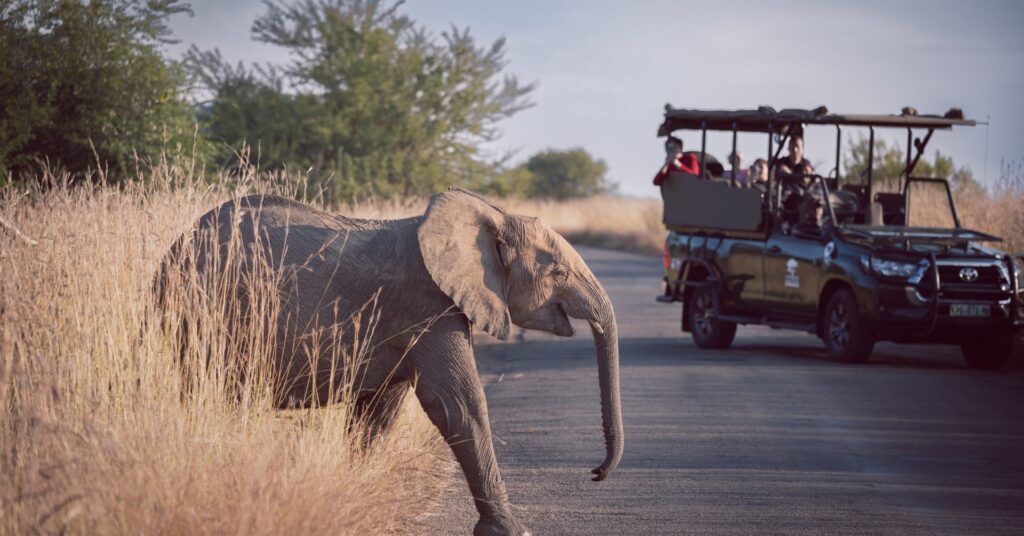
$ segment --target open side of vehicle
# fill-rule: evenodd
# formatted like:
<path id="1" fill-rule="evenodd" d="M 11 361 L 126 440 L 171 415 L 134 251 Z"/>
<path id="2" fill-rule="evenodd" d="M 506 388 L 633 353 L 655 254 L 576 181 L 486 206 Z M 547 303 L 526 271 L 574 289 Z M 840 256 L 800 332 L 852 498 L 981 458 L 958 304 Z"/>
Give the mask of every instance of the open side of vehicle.
<path id="1" fill-rule="evenodd" d="M 660 136 L 681 129 L 701 130 L 701 176 L 673 173 L 662 186 L 665 226 L 670 230 L 665 249 L 665 291 L 658 302 L 682 302 L 682 326 L 702 348 L 726 348 L 732 343 L 738 324 L 758 324 L 810 332 L 821 338 L 832 357 L 849 363 L 867 360 L 876 341 L 959 344 L 970 367 L 985 369 L 1001 368 L 1011 356 L 1013 336 L 1024 327 L 1024 255 L 1009 255 L 982 245 L 1000 238 L 961 227 L 949 182 L 940 178 L 912 176 L 914 169 L 934 131 L 975 124 L 954 110 L 944 116 L 922 116 L 906 111 L 901 115 L 836 115 L 821 107 L 814 110 L 775 110 L 704 111 L 667 108 Z M 707 130 L 732 131 L 734 151 L 738 132 L 767 133 L 769 176 L 762 188 L 742 187 L 733 179 L 722 178 L 721 167 L 705 166 Z M 836 128 L 836 165 L 833 176 L 777 173 L 775 163 L 788 138 L 813 125 L 827 125 Z M 872 178 L 875 127 L 906 128 L 908 135 L 908 157 L 897 192 L 876 191 Z M 869 127 L 869 152 L 865 183 L 841 182 L 839 167 L 842 126 Z M 941 187 L 954 225 L 947 227 L 911 226 L 913 188 Z M 923 137 L 913 138 L 914 129 L 925 132 Z M 808 216 L 815 206 L 820 209 L 816 216 Z"/>

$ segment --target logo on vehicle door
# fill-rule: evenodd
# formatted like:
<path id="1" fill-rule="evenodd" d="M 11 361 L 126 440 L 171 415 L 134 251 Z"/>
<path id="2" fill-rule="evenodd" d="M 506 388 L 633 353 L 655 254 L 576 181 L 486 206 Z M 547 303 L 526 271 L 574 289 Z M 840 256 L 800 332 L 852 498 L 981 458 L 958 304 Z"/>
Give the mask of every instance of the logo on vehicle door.
<path id="1" fill-rule="evenodd" d="M 970 267 L 966 267 L 959 270 L 959 275 L 960 279 L 966 282 L 973 282 L 977 280 L 979 276 L 979 273 L 977 269 Z"/>
<path id="2" fill-rule="evenodd" d="M 785 287 L 794 288 L 800 288 L 800 280 L 797 271 L 798 264 L 796 260 L 791 258 L 786 262 L 786 272 L 784 282 Z"/>
<path id="3" fill-rule="evenodd" d="M 835 251 L 835 243 L 831 241 L 825 246 L 823 253 L 823 263 L 826 265 L 830 264 Z"/>

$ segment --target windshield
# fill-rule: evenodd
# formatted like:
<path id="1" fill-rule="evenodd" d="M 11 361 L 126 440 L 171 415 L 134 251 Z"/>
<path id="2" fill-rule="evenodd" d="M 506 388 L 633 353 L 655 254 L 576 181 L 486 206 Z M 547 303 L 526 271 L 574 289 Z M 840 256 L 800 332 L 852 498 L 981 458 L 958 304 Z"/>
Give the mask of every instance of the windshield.
<path id="1" fill-rule="evenodd" d="M 911 178 L 907 183 L 904 195 L 906 199 L 907 209 L 906 225 L 913 227 L 957 228 L 960 226 L 948 182 L 942 179 L 920 178 Z"/>

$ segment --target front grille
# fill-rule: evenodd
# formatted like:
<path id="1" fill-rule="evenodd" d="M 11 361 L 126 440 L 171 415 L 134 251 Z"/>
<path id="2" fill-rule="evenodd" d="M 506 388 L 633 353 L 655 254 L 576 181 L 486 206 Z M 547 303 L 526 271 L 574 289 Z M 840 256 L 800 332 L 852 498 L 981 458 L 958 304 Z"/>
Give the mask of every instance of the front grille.
<path id="1" fill-rule="evenodd" d="M 938 266 L 943 299 L 976 300 L 987 300 L 1000 299 L 1008 290 L 1008 282 L 998 267 L 994 265 L 985 266 L 947 265 Z M 977 278 L 969 282 L 960 276 L 961 270 L 965 268 L 971 268 L 977 271 Z"/>
<path id="2" fill-rule="evenodd" d="M 948 285 L 953 286 L 962 286 L 966 285 L 973 288 L 998 287 L 1005 282 L 999 269 L 995 266 L 972 266 L 946 265 L 939 265 L 940 284 L 944 287 Z M 965 281 L 960 275 L 961 270 L 965 268 L 972 268 L 977 271 L 978 277 L 972 281 Z"/>

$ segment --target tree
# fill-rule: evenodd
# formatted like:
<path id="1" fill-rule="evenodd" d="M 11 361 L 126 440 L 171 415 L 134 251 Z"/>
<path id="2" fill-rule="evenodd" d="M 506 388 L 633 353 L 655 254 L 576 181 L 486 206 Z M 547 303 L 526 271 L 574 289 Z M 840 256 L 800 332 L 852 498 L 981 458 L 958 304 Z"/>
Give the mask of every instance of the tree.
<path id="1" fill-rule="evenodd" d="M 566 150 L 549 149 L 535 154 L 513 171 L 520 174 L 520 181 L 527 180 L 528 184 L 523 187 L 528 197 L 551 198 L 562 200 L 572 198 L 585 197 L 614 191 L 615 186 L 607 176 L 607 165 L 603 160 L 595 159 L 585 150 L 580 147 Z M 524 180 L 523 176 L 524 172 L 528 174 Z"/>
<path id="2" fill-rule="evenodd" d="M 480 144 L 498 138 L 497 123 L 531 105 L 526 98 L 535 86 L 520 84 L 514 76 L 502 74 L 506 66 L 504 38 L 480 48 L 468 31 L 453 27 L 436 38 L 398 11 L 401 3 L 390 4 L 380 0 L 267 1 L 267 10 L 252 26 L 254 39 L 289 49 L 293 59 L 287 66 L 243 67 L 226 65 L 217 53 L 192 49 L 186 59 L 191 71 L 213 97 L 204 107 L 203 124 L 209 137 L 233 148 L 245 142 L 258 146 L 261 166 L 309 170 L 312 185 L 325 188 L 330 197 L 347 198 L 368 194 L 387 195 L 425 194 L 452 185 L 470 185 L 499 168 L 500 159 L 489 159 Z"/>
<path id="3" fill-rule="evenodd" d="M 189 11 L 189 6 L 177 0 L 93 0 L 89 2 L 12 0 L 0 5 L 0 121 L 0 178 L 10 173 L 17 177 L 30 175 L 40 161 L 49 161 L 78 176 L 99 166 L 107 169 L 112 177 L 121 178 L 134 169 L 136 157 L 153 158 L 167 146 L 193 143 L 192 112 L 182 97 L 184 73 L 176 63 L 165 61 L 157 47 L 171 41 L 166 21 L 172 15 Z"/>
<path id="4" fill-rule="evenodd" d="M 924 158 L 919 161 L 912 172 L 913 176 L 933 177 L 947 179 L 955 193 L 967 191 L 981 192 L 983 187 L 973 178 L 973 174 L 969 168 L 956 166 L 951 157 L 936 151 L 931 162 Z M 877 190 L 899 191 L 903 172 L 906 166 L 906 156 L 899 147 L 888 147 L 884 140 L 875 140 L 872 176 Z M 863 137 L 849 143 L 849 155 L 844 161 L 847 177 L 854 182 L 866 180 L 867 174 L 869 139 Z"/>

